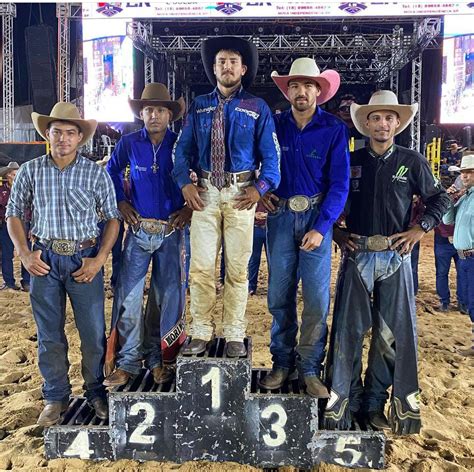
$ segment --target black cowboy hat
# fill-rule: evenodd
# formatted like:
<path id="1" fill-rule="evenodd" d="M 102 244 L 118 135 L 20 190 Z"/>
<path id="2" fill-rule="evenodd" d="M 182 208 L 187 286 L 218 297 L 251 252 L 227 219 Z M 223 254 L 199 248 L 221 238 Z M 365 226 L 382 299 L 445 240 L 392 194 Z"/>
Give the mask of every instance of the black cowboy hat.
<path id="1" fill-rule="evenodd" d="M 253 82 L 256 76 L 258 67 L 258 51 L 255 44 L 241 38 L 233 36 L 221 36 L 217 37 L 210 37 L 203 41 L 201 45 L 201 56 L 206 74 L 210 82 L 214 85 L 217 83 L 213 68 L 216 54 L 222 50 L 231 50 L 239 52 L 242 57 L 242 62 L 247 66 L 247 70 L 245 74 L 242 78 L 242 84 L 244 88 L 248 88 Z"/>

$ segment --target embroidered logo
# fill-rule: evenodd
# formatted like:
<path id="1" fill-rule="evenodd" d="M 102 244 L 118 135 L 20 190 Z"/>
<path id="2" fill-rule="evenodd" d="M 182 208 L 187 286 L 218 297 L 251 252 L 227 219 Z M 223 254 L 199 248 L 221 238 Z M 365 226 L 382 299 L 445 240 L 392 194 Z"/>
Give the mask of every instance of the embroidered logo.
<path id="1" fill-rule="evenodd" d="M 278 169 L 280 172 L 280 168 L 281 150 L 280 145 L 278 140 L 276 132 L 272 132 L 272 136 L 274 144 L 276 149 L 278 160 Z M 288 148 L 285 149 L 288 150 Z"/>
<path id="2" fill-rule="evenodd" d="M 419 391 L 416 391 L 411 393 L 406 396 L 406 400 L 410 408 L 414 411 L 419 411 L 420 409 L 420 395 Z"/>
<path id="3" fill-rule="evenodd" d="M 258 119 L 260 115 L 257 113 L 253 111 L 245 109 L 240 107 L 236 107 L 235 110 L 236 112 L 240 112 L 244 113 L 255 120 L 257 120 Z"/>
<path id="4" fill-rule="evenodd" d="M 350 169 L 351 169 L 351 173 L 350 178 L 352 179 L 356 179 L 361 178 L 362 174 L 362 166 L 351 166 Z"/>
<path id="5" fill-rule="evenodd" d="M 209 113 L 213 112 L 216 108 L 216 106 L 210 106 L 206 108 L 197 109 L 196 112 L 197 114 L 204 113 Z"/>
<path id="6" fill-rule="evenodd" d="M 316 149 L 314 149 L 306 156 L 309 158 L 316 159 L 320 160 L 322 158 L 318 153 Z"/>
<path id="7" fill-rule="evenodd" d="M 395 175 L 392 176 L 392 182 L 398 181 L 397 182 L 405 183 L 409 180 L 406 176 L 409 170 L 407 167 L 402 165 L 403 166 L 400 166 Z"/>
<path id="8" fill-rule="evenodd" d="M 351 180 L 351 187 L 353 191 L 359 191 L 359 185 L 360 181 L 355 179 L 353 180 Z"/>

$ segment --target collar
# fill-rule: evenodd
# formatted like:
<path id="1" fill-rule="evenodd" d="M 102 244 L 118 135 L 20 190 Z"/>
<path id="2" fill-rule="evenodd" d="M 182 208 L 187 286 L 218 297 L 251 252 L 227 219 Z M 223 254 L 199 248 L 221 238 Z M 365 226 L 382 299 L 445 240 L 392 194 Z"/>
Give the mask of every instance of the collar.
<path id="1" fill-rule="evenodd" d="M 152 144 L 147 130 L 145 127 L 143 127 L 140 132 L 140 136 L 142 140 L 150 142 L 150 144 Z M 171 132 L 169 128 L 167 128 L 164 136 L 162 142 L 163 143 L 168 139 Z"/>
<path id="2" fill-rule="evenodd" d="M 243 86 L 241 85 L 239 89 L 235 89 L 237 90 L 229 97 L 224 97 L 220 91 L 217 86 L 215 88 L 212 93 L 212 94 L 215 98 L 219 99 L 219 97 L 229 100 L 230 100 L 234 98 L 240 98 L 240 97 L 244 92 Z"/>
<path id="3" fill-rule="evenodd" d="M 391 144 L 393 145 L 386 151 L 381 155 L 377 154 L 370 146 L 370 144 L 368 144 L 366 149 L 369 154 L 370 155 L 375 158 L 380 158 L 385 161 L 386 160 L 392 155 L 395 150 L 395 144 Z"/>
<path id="4" fill-rule="evenodd" d="M 78 153 L 76 153 L 76 157 L 72 162 L 62 169 L 59 168 L 54 161 L 51 154 L 49 152 L 46 156 L 46 163 L 51 166 L 61 171 L 71 168 L 79 164 L 80 163 L 83 156 Z"/>
<path id="5" fill-rule="evenodd" d="M 316 109 L 312 117 L 312 118 L 301 131 L 302 131 L 306 129 L 315 124 L 321 124 L 323 120 L 323 116 L 322 109 L 318 106 L 316 106 Z M 289 121 L 293 123 L 295 127 L 298 127 L 295 119 L 292 112 L 292 111 L 291 107 L 290 109 L 283 112 L 281 113 L 287 115 L 286 117 Z"/>

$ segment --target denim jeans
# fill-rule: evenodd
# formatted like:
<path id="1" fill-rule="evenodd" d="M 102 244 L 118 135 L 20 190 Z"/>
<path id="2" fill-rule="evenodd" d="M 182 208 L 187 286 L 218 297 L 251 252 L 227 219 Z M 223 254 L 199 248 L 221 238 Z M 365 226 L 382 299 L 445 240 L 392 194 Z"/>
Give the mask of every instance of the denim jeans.
<path id="1" fill-rule="evenodd" d="M 256 291 L 258 282 L 259 269 L 261 260 L 262 248 L 263 246 L 267 252 L 266 235 L 266 229 L 267 228 L 255 225 L 254 227 L 253 246 L 252 253 L 249 262 L 249 266 L 248 270 L 249 274 L 249 291 Z"/>
<path id="2" fill-rule="evenodd" d="M 102 272 L 98 273 L 90 283 L 77 283 L 71 274 L 81 267 L 83 258 L 96 256 L 97 248 L 88 248 L 72 256 L 59 255 L 36 243 L 34 249 L 42 249 L 41 259 L 52 268 L 46 276 L 31 276 L 30 298 L 38 335 L 38 360 L 39 368 L 44 380 L 43 389 L 43 398 L 48 401 L 67 401 L 71 393 L 71 386 L 68 376 L 69 365 L 68 356 L 68 344 L 64 330 L 66 315 L 66 294 L 70 299 L 76 326 L 78 330 L 81 343 L 82 363 L 82 373 L 86 398 L 91 400 L 97 397 L 105 397 L 105 389 L 102 384 L 105 348 L 104 290 Z"/>
<path id="3" fill-rule="evenodd" d="M 280 207 L 276 212 L 267 214 L 267 236 L 269 268 L 268 305 L 273 318 L 270 349 L 274 366 L 291 370 L 296 364 L 300 372 L 306 376 L 319 376 L 324 357 L 327 334 L 327 326 L 326 322 L 330 298 L 330 284 L 332 229 L 326 233 L 320 247 L 308 252 L 301 250 L 300 247 L 303 236 L 312 229 L 319 212 L 317 207 L 304 212 L 296 213 Z M 298 331 L 297 308 L 298 271 L 302 281 L 303 307 L 301 318 L 300 336 L 298 346 L 296 339 Z"/>
<path id="4" fill-rule="evenodd" d="M 121 265 L 121 258 L 123 243 L 124 229 L 124 225 L 123 221 L 121 221 L 118 235 L 115 243 L 111 251 L 112 255 L 112 272 L 110 280 L 111 287 L 115 288 L 116 286 Z M 99 240 L 102 236 L 103 232 L 105 228 L 105 221 L 99 223 L 100 233 Z"/>
<path id="5" fill-rule="evenodd" d="M 465 304 L 465 295 L 463 295 L 463 284 L 460 276 L 459 265 L 459 259 L 457 251 L 447 238 L 445 238 L 435 233 L 434 240 L 434 249 L 436 272 L 436 290 L 442 304 L 449 304 L 451 300 L 450 298 L 449 281 L 449 273 L 451 265 L 451 261 L 454 260 L 456 268 L 457 282 L 457 302 Z"/>
<path id="6" fill-rule="evenodd" d="M 472 323 L 474 323 L 474 256 L 466 259 L 459 259 L 459 264 L 458 268 L 465 287 L 465 291 L 463 295 L 466 297 L 464 302 L 467 306 L 469 315 Z"/>
<path id="7" fill-rule="evenodd" d="M 2 253 L 2 276 L 7 286 L 14 287 L 15 283 L 13 259 L 14 259 L 14 246 L 7 229 L 7 225 L 6 222 L 2 222 L 0 228 L 0 242 Z M 30 275 L 21 263 L 21 278 L 22 283 L 30 284 Z"/>
<path id="8" fill-rule="evenodd" d="M 163 233 L 149 234 L 140 229 L 135 233 L 129 231 L 126 237 L 122 257 L 122 265 L 116 288 L 113 307 L 113 323 L 118 328 L 120 349 L 117 355 L 116 366 L 132 374 L 138 374 L 142 365 L 142 359 L 145 358 L 145 365 L 149 370 L 162 365 L 163 359 L 162 348 L 171 347 L 184 332 L 185 282 L 185 254 L 183 233 L 177 230 L 165 237 Z M 145 279 L 151 260 L 152 262 L 151 292 L 153 292 L 153 307 L 148 311 L 146 321 L 143 315 L 143 300 Z M 176 340 L 174 334 L 178 334 Z"/>

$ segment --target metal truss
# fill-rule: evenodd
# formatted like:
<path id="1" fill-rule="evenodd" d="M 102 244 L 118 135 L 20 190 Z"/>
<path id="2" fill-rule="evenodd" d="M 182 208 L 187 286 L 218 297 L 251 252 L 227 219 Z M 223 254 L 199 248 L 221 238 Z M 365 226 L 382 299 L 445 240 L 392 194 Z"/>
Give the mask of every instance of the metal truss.
<path id="1" fill-rule="evenodd" d="M 70 3 L 58 3 L 56 6 L 56 15 L 58 19 L 58 64 L 57 73 L 58 95 L 59 101 L 66 102 L 70 102 L 70 35 L 69 20 L 71 13 Z"/>
<path id="2" fill-rule="evenodd" d="M 2 19 L 2 30 L 3 44 L 2 48 L 3 62 L 2 70 L 3 76 L 3 142 L 13 141 L 14 125 L 14 67 L 13 44 L 13 20 L 16 16 L 16 5 L 13 3 L 0 3 L 0 12 Z"/>
<path id="3" fill-rule="evenodd" d="M 146 55 L 145 54 L 144 61 L 144 80 L 145 84 L 148 84 L 154 82 L 154 72 L 153 59 Z M 143 27 L 144 39 L 148 43 L 153 34 L 153 23 L 143 23 Z"/>
<path id="4" fill-rule="evenodd" d="M 422 70 L 422 56 L 420 53 L 418 56 L 414 57 L 411 64 L 412 66 L 411 89 L 411 103 L 418 103 L 421 108 Z M 415 115 L 410 125 L 410 148 L 420 152 L 421 131 L 420 126 L 421 121 L 420 116 L 421 111 L 419 107 L 418 111 Z"/>

